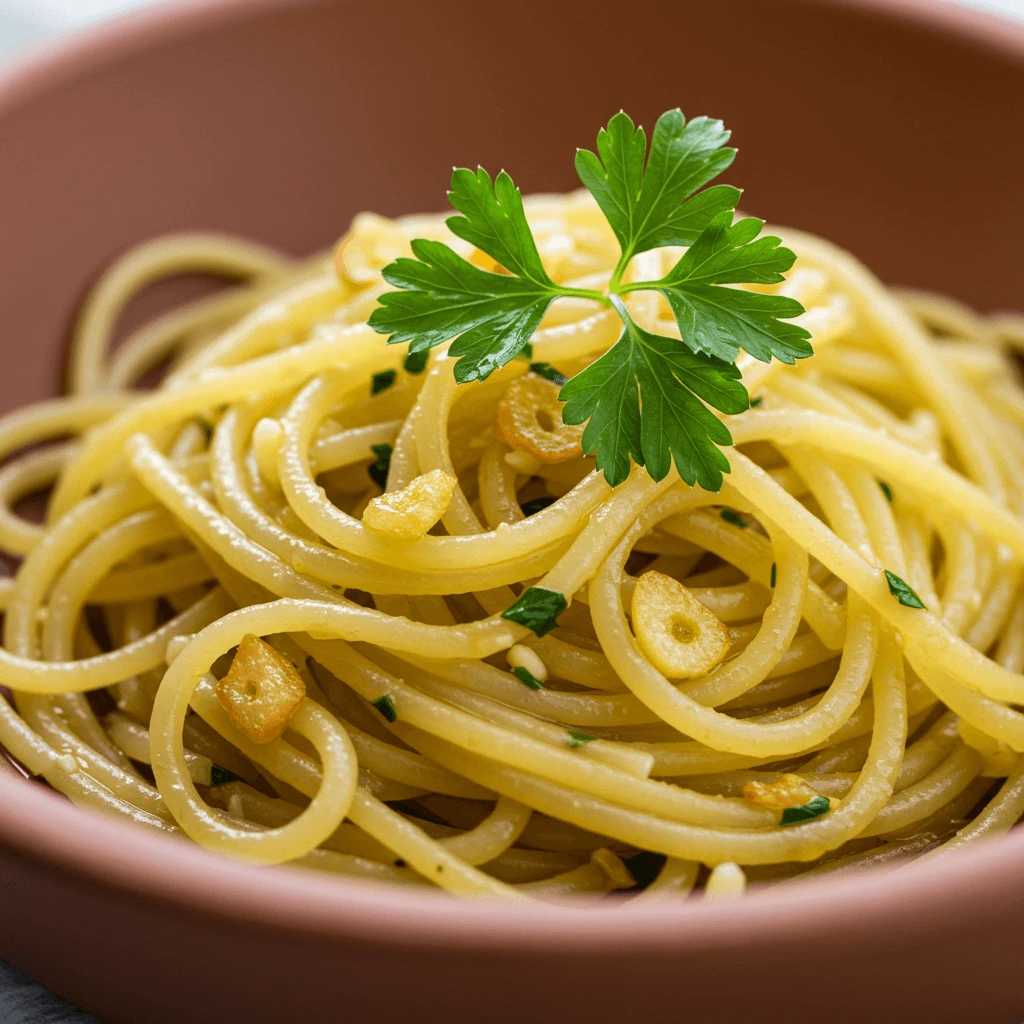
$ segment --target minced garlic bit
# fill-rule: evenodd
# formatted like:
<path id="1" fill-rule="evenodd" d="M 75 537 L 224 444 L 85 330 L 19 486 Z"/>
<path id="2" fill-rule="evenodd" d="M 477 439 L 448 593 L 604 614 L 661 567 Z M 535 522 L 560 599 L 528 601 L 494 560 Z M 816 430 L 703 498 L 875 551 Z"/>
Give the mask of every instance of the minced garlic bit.
<path id="1" fill-rule="evenodd" d="M 782 775 L 775 781 L 770 783 L 755 781 L 745 783 L 743 787 L 743 797 L 746 803 L 774 810 L 785 810 L 789 808 L 804 806 L 819 795 L 800 775 L 786 773 Z"/>
<path id="2" fill-rule="evenodd" d="M 280 737 L 290 719 L 305 697 L 305 684 L 290 661 L 262 639 L 251 633 L 242 638 L 228 673 L 217 684 L 216 693 L 232 722 L 252 743 L 265 744 Z"/>
<path id="3" fill-rule="evenodd" d="M 566 425 L 562 419 L 563 403 L 558 400 L 560 386 L 534 372 L 530 372 L 514 380 L 497 405 L 497 422 L 499 434 L 512 448 L 529 453 L 546 463 L 556 463 L 581 457 L 583 453 L 581 444 L 584 425 Z"/>
<path id="4" fill-rule="evenodd" d="M 457 481 L 455 477 L 438 468 L 417 477 L 401 490 L 385 493 L 369 501 L 363 513 L 362 521 L 368 527 L 391 536 L 410 540 L 422 537 L 438 522 L 450 504 Z"/>
<path id="5" fill-rule="evenodd" d="M 705 884 L 705 898 L 718 900 L 725 899 L 733 899 L 742 895 L 746 887 L 746 876 L 742 868 L 734 862 L 724 862 L 714 867 Z"/>
<path id="6" fill-rule="evenodd" d="M 728 628 L 682 584 L 673 578 L 652 570 L 639 577 L 632 596 L 631 613 L 635 636 L 643 653 L 657 669 L 669 678 L 694 678 L 705 674 L 722 661 L 731 645 Z"/>
<path id="7" fill-rule="evenodd" d="M 548 677 L 547 667 L 541 658 L 530 648 L 522 644 L 516 644 L 508 649 L 506 656 L 507 662 L 511 669 L 520 668 L 526 669 L 536 680 L 542 683 L 547 681 Z"/>
<path id="8" fill-rule="evenodd" d="M 600 848 L 592 852 L 590 861 L 602 869 L 616 889 L 629 889 L 634 887 L 637 883 L 622 859 L 612 851 L 606 848 Z"/>

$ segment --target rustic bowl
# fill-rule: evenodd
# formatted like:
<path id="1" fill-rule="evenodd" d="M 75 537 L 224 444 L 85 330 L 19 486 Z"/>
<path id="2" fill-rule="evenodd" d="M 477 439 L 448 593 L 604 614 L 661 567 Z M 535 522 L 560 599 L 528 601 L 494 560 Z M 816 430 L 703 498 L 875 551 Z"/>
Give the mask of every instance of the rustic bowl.
<path id="1" fill-rule="evenodd" d="M 984 308 L 1021 306 L 1020 234 L 1024 231 L 1024 28 L 931 0 L 898 3 L 796 0 L 650 0 L 631 16 L 610 0 L 515 0 L 503 6 L 471 0 L 215 0 L 157 8 L 64 43 L 9 70 L 0 82 L 0 318 L 7 369 L 0 377 L 0 409 L 12 408 L 58 388 L 63 340 L 83 292 L 106 262 L 128 245 L 167 229 L 194 227 L 233 230 L 301 253 L 330 242 L 360 208 L 395 214 L 439 207 L 452 163 L 509 167 L 525 191 L 571 188 L 573 147 L 592 143 L 596 127 L 622 106 L 647 123 L 668 106 L 724 117 L 741 149 L 732 177 L 746 186 L 746 210 L 826 235 L 855 251 L 887 280 L 945 290 Z M 938 863 L 755 894 L 735 904 L 647 909 L 515 909 L 348 884 L 294 870 L 250 867 L 79 809 L 42 787 L 3 775 L 0 779 L 0 955 L 109 1022 L 360 1021 L 530 1022 L 709 1021 L 1019 1021 L 1024 1014 L 1024 832 Z"/>

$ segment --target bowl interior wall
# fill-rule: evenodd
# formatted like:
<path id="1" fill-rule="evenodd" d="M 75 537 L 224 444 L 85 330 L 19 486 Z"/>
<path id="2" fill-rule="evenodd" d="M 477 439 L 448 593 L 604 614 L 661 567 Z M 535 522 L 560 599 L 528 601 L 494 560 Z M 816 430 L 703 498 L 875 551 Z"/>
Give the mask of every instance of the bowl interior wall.
<path id="1" fill-rule="evenodd" d="M 58 83 L 16 106 L 0 107 L 0 195 L 5 196 L 0 253 L 0 320 L 8 339 L 8 371 L 0 379 L 0 411 L 52 392 L 61 380 L 55 355 L 86 287 L 110 258 L 140 239 L 174 228 L 210 228 L 238 232 L 301 254 L 332 242 L 361 208 L 392 214 L 441 208 L 452 164 L 508 169 L 525 192 L 574 188 L 573 148 L 593 145 L 597 127 L 622 106 L 646 126 L 670 106 L 724 118 L 741 153 L 724 179 L 745 186 L 745 211 L 825 235 L 854 251 L 886 280 L 944 290 L 984 308 L 1020 304 L 1014 227 L 1024 224 L 1024 192 L 1017 186 L 1024 155 L 1022 68 L 967 44 L 854 7 L 782 0 L 651 0 L 633 24 L 611 0 L 519 0 L 514 11 L 475 2 L 300 3 L 254 5 L 250 16 L 201 29 L 178 23 L 173 32 L 89 67 L 64 69 Z"/>

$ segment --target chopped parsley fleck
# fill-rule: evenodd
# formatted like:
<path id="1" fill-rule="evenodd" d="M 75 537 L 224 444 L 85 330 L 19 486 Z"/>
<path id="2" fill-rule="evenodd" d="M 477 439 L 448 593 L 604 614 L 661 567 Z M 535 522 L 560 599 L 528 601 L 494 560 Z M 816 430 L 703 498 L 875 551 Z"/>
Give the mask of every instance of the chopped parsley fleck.
<path id="1" fill-rule="evenodd" d="M 549 363 L 545 362 L 534 362 L 529 365 L 531 371 L 560 386 L 568 382 L 568 378 Z"/>
<path id="2" fill-rule="evenodd" d="M 740 528 L 746 528 L 748 524 L 737 512 L 729 508 L 721 508 L 720 515 L 723 520 L 731 524 Z"/>
<path id="3" fill-rule="evenodd" d="M 212 438 L 214 431 L 213 427 L 207 420 L 200 416 L 195 416 L 194 420 L 199 427 L 203 430 L 205 441 L 208 445 Z"/>
<path id="4" fill-rule="evenodd" d="M 392 723 L 397 720 L 397 713 L 392 699 L 389 695 L 385 695 L 371 702 L 374 707 L 379 711 L 382 716 L 387 722 Z"/>
<path id="5" fill-rule="evenodd" d="M 371 450 L 376 457 L 376 461 L 367 468 L 370 476 L 379 487 L 385 489 L 390 466 L 390 460 L 393 450 L 391 444 L 384 444 L 371 445 Z"/>
<path id="6" fill-rule="evenodd" d="M 763 403 L 763 396 L 757 396 L 750 400 L 750 408 L 755 408 L 759 406 Z"/>
<path id="7" fill-rule="evenodd" d="M 578 731 L 567 730 L 568 740 L 568 745 L 572 748 L 578 748 L 587 744 L 595 740 L 595 737 Z"/>
<path id="8" fill-rule="evenodd" d="M 529 517 L 539 512 L 553 504 L 556 499 L 552 497 L 543 496 L 529 500 L 521 504 L 521 508 L 525 516 Z"/>
<path id="9" fill-rule="evenodd" d="M 814 819 L 827 813 L 831 807 L 829 797 L 818 795 L 804 805 L 783 809 L 781 820 L 781 826 L 794 825 Z"/>
<path id="10" fill-rule="evenodd" d="M 213 764 L 211 770 L 211 777 L 210 784 L 211 788 L 220 786 L 235 781 L 241 781 L 240 777 L 216 764 Z"/>
<path id="11" fill-rule="evenodd" d="M 557 618 L 568 606 L 566 598 L 561 592 L 542 587 L 530 587 L 502 614 L 502 618 L 523 625 L 539 636 L 543 636 L 555 627 Z"/>
<path id="12" fill-rule="evenodd" d="M 539 680 L 527 669 L 523 666 L 517 666 L 512 669 L 512 673 L 519 679 L 519 681 L 532 690 L 539 690 L 544 689 L 543 683 Z"/>
<path id="13" fill-rule="evenodd" d="M 397 371 L 393 369 L 389 369 L 373 374 L 371 386 L 371 394 L 375 395 L 389 388 L 394 384 L 397 377 Z"/>
<path id="14" fill-rule="evenodd" d="M 773 562 L 771 566 L 770 575 L 770 584 L 771 588 L 775 588 L 776 584 L 777 572 L 777 568 L 776 563 Z"/>
<path id="15" fill-rule="evenodd" d="M 886 482 L 882 480 L 878 480 L 879 486 L 887 501 L 891 504 L 894 502 L 894 496 L 890 485 Z"/>
<path id="16" fill-rule="evenodd" d="M 426 366 L 429 355 L 429 350 L 425 350 L 417 352 L 410 352 L 405 358 L 403 362 L 403 366 L 406 371 L 411 374 L 418 374 L 423 372 Z"/>
<path id="17" fill-rule="evenodd" d="M 924 609 L 925 605 L 911 587 L 904 580 L 887 570 L 883 570 L 891 594 L 897 599 L 900 604 L 911 608 Z"/>
<path id="18" fill-rule="evenodd" d="M 533 344 L 528 342 L 517 352 L 517 357 L 526 361 L 532 360 L 533 356 Z"/>

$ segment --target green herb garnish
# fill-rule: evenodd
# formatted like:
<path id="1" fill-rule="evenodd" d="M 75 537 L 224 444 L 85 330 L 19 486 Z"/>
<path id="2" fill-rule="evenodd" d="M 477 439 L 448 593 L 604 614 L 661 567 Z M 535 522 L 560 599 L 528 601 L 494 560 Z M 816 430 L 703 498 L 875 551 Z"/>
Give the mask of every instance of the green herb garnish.
<path id="1" fill-rule="evenodd" d="M 423 372 L 427 363 L 429 353 L 425 350 L 417 352 L 410 352 L 405 358 L 403 362 L 403 367 L 409 374 L 418 374 Z"/>
<path id="2" fill-rule="evenodd" d="M 529 365 L 531 371 L 561 386 L 565 384 L 569 378 L 567 377 L 550 364 L 546 362 L 534 362 Z"/>
<path id="3" fill-rule="evenodd" d="M 532 343 L 526 343 L 518 353 L 516 357 L 528 361 L 533 360 L 533 347 Z"/>
<path id="4" fill-rule="evenodd" d="M 878 483 L 881 490 L 887 501 L 892 505 L 894 501 L 894 495 L 890 485 L 886 482 L 878 479 Z"/>
<path id="5" fill-rule="evenodd" d="M 925 605 L 911 587 L 904 580 L 887 570 L 883 570 L 891 594 L 896 598 L 901 605 L 918 609 L 924 609 Z"/>
<path id="6" fill-rule="evenodd" d="M 371 450 L 376 457 L 376 461 L 368 467 L 368 474 L 382 490 L 386 487 L 393 447 L 389 444 L 384 443 L 371 446 Z"/>
<path id="7" fill-rule="evenodd" d="M 584 733 L 571 730 L 567 730 L 568 743 L 571 748 L 577 748 L 582 746 L 595 740 L 595 737 L 589 735 Z"/>
<path id="8" fill-rule="evenodd" d="M 547 496 L 543 496 L 521 503 L 520 507 L 525 516 L 529 517 L 546 508 L 553 504 L 556 499 Z"/>
<path id="9" fill-rule="evenodd" d="M 387 722 L 392 723 L 396 721 L 398 716 L 392 699 L 389 695 L 385 695 L 372 701 L 372 704 Z"/>
<path id="10" fill-rule="evenodd" d="M 213 788 L 233 782 L 238 781 L 242 781 L 241 777 L 216 764 L 213 764 L 211 770 L 210 787 Z"/>
<path id="11" fill-rule="evenodd" d="M 756 396 L 750 400 L 750 408 L 755 408 L 760 406 L 763 402 L 763 396 Z"/>
<path id="12" fill-rule="evenodd" d="M 720 517 L 725 521 L 744 530 L 748 525 L 744 519 L 735 511 L 727 507 L 720 510 Z"/>
<path id="13" fill-rule="evenodd" d="M 389 369 L 373 374 L 371 384 L 371 394 L 375 395 L 389 388 L 394 384 L 397 377 L 397 371 L 393 369 Z"/>
<path id="14" fill-rule="evenodd" d="M 540 690 L 544 688 L 543 683 L 539 680 L 527 669 L 523 666 L 517 666 L 512 669 L 512 673 L 516 676 L 519 681 L 532 690 Z"/>
<path id="15" fill-rule="evenodd" d="M 770 575 L 770 587 L 775 588 L 776 584 L 777 568 L 776 563 L 773 562 L 771 566 Z"/>
<path id="16" fill-rule="evenodd" d="M 818 795 L 805 804 L 800 806 L 787 808 L 783 810 L 781 818 L 781 826 L 793 825 L 808 821 L 821 816 L 828 812 L 830 808 L 830 802 L 829 797 Z"/>
<path id="17" fill-rule="evenodd" d="M 563 419 L 566 424 L 587 423 L 582 445 L 613 487 L 629 476 L 631 460 L 661 481 L 674 463 L 683 481 L 717 492 L 730 465 L 720 448 L 733 444 L 728 428 L 707 406 L 732 415 L 751 406 L 734 362 L 741 348 L 762 362 L 777 358 L 788 363 L 812 354 L 808 331 L 787 321 L 804 311 L 796 299 L 735 289 L 730 285 L 780 283 L 796 257 L 773 236 L 758 237 L 764 222 L 750 217 L 733 222 L 740 191 L 728 185 L 707 186 L 736 156 L 722 123 L 702 116 L 688 122 L 677 108 L 662 115 L 655 125 L 648 157 L 646 133 L 621 111 L 599 132 L 596 154 L 580 149 L 575 162 L 579 177 L 594 196 L 619 241 L 621 254 L 606 291 L 575 289 L 555 284 L 543 267 L 515 184 L 503 170 L 493 182 L 485 170 L 455 169 L 448 198 L 461 215 L 446 221 L 452 232 L 485 252 L 507 273 L 489 273 L 469 263 L 441 242 L 413 240 L 413 258 L 396 259 L 382 274 L 397 290 L 382 294 L 369 325 L 415 354 L 450 340 L 456 380 L 461 383 L 484 378 L 530 348 L 530 340 L 550 304 L 565 296 L 588 298 L 616 311 L 624 326 L 618 341 L 601 357 L 562 386 Z M 649 333 L 635 323 L 621 298 L 639 289 L 663 293 L 681 332 L 681 340 Z M 623 276 L 634 255 L 671 244 L 690 248 L 661 280 L 623 283 Z"/>
<path id="18" fill-rule="evenodd" d="M 528 588 L 500 617 L 527 627 L 539 637 L 543 636 L 555 627 L 557 617 L 569 606 L 566 598 L 561 592 L 538 586 Z"/>

